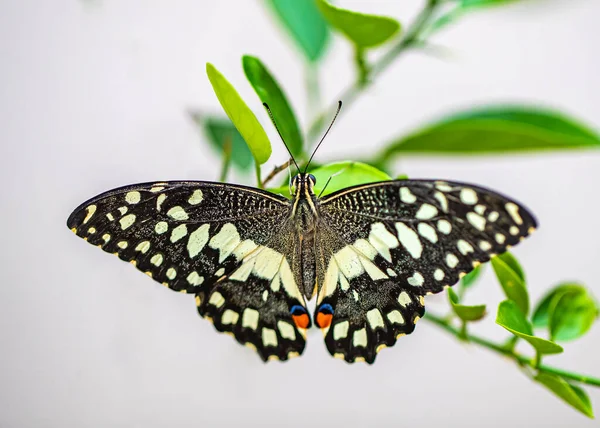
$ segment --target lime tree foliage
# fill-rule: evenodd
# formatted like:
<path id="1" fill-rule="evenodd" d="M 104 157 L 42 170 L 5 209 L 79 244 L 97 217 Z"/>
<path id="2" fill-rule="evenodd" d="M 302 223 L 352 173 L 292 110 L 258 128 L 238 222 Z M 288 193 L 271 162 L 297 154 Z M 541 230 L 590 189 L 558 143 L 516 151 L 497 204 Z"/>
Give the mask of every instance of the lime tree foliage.
<path id="1" fill-rule="evenodd" d="M 514 3 L 510 0 L 429 0 L 413 21 L 404 26 L 394 17 L 370 15 L 340 8 L 322 0 L 264 0 L 264 7 L 295 47 L 298 54 L 305 63 L 308 100 L 317 115 L 307 118 L 309 126 L 303 130 L 297 120 L 298 116 L 274 72 L 256 56 L 246 55 L 241 58 L 242 70 L 258 98 L 250 100 L 253 105 L 268 104 L 279 130 L 291 153 L 301 167 L 306 164 L 317 139 L 327 125 L 335 106 L 319 106 L 318 85 L 315 71 L 327 54 L 330 39 L 335 32 L 351 45 L 356 72 L 355 78 L 340 96 L 346 105 L 355 101 L 387 67 L 407 51 L 427 48 L 431 37 L 469 14 Z M 505 253 L 493 258 L 491 264 L 496 280 L 507 298 L 496 308 L 488 308 L 485 304 L 469 305 L 464 303 L 465 296 L 479 281 L 481 266 L 463 278 L 454 290 L 448 289 L 449 311 L 444 315 L 426 315 L 426 319 L 461 340 L 486 348 L 512 360 L 539 386 L 546 388 L 569 405 L 589 417 L 593 417 L 592 405 L 583 386 L 600 387 L 600 379 L 547 365 L 546 358 L 565 352 L 564 345 L 585 335 L 599 316 L 599 305 L 585 285 L 577 282 L 555 284 L 539 302 L 533 302 L 529 296 L 524 269 L 512 254 Z M 323 186 L 331 178 L 326 188 L 316 188 L 315 193 L 325 195 L 352 185 L 408 177 L 391 171 L 395 159 L 413 154 L 471 156 L 496 154 L 506 156 L 517 153 L 600 148 L 600 136 L 577 120 L 556 110 L 520 105 L 487 105 L 452 113 L 379 145 L 380 149 L 369 158 L 358 161 L 343 160 L 324 165 L 313 162 L 308 169 L 316 178 L 317 186 Z M 191 113 L 210 145 L 222 158 L 221 180 L 226 180 L 231 168 L 242 174 L 254 170 L 258 187 L 289 196 L 287 162 L 265 173 L 261 168 L 271 157 L 271 143 L 257 116 L 266 117 L 264 111 L 253 111 L 223 74 L 210 62 L 206 67 L 207 76 L 226 115 L 220 114 Z M 495 316 L 497 325 L 507 331 L 507 341 L 499 343 L 469 333 L 469 324 Z M 516 344 L 521 341 L 527 344 L 528 353 L 516 352 Z M 368 58 L 376 50 L 378 60 L 372 61 Z"/>

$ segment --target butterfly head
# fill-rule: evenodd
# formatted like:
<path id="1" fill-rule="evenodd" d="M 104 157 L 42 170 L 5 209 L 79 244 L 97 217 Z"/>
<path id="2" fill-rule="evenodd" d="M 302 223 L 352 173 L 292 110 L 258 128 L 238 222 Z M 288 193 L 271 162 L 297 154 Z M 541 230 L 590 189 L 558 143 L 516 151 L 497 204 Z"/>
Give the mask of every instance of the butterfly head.
<path id="1" fill-rule="evenodd" d="M 316 183 L 316 179 L 314 175 L 307 173 L 300 173 L 296 175 L 291 179 L 292 193 L 297 196 L 302 195 L 308 196 L 314 194 L 314 187 Z"/>

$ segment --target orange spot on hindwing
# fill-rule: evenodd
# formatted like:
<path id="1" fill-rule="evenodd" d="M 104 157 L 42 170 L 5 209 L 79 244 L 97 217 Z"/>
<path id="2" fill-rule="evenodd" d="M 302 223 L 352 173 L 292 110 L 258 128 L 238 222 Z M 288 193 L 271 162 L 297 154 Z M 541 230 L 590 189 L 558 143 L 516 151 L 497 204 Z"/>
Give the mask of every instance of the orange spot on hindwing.
<path id="1" fill-rule="evenodd" d="M 290 311 L 292 318 L 297 328 L 304 329 L 308 328 L 310 325 L 310 319 L 304 307 L 297 305 L 293 305 Z"/>
<path id="2" fill-rule="evenodd" d="M 333 316 L 333 307 L 329 304 L 325 303 L 320 306 L 316 315 L 316 323 L 319 328 L 323 329 L 328 328 L 331 324 Z"/>

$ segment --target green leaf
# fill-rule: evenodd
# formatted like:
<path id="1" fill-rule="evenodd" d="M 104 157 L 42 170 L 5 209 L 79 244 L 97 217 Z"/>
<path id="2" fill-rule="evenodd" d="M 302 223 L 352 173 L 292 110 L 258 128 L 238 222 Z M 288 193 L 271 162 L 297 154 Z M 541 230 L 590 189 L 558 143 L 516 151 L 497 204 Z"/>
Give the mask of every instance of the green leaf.
<path id="1" fill-rule="evenodd" d="M 501 302 L 498 308 L 496 323 L 515 335 L 529 342 L 536 350 L 539 354 L 555 354 L 563 352 L 563 348 L 559 345 L 553 342 L 534 336 L 532 327 L 517 304 L 517 303 L 511 300 L 506 300 Z"/>
<path id="2" fill-rule="evenodd" d="M 522 267 L 515 257 L 509 252 L 505 252 L 496 256 L 501 259 L 505 263 L 518 275 L 521 280 L 525 283 L 525 276 L 524 271 Z"/>
<path id="3" fill-rule="evenodd" d="M 316 5 L 314 0 L 266 0 L 267 5 L 272 9 L 275 14 L 309 61 L 314 62 L 318 61 L 323 55 L 326 49 L 329 38 L 329 30 L 326 22 L 323 18 Z"/>
<path id="4" fill-rule="evenodd" d="M 206 115 L 192 112 L 190 114 L 193 120 L 201 127 L 212 147 L 222 156 L 224 144 L 227 139 L 231 139 L 232 145 L 231 159 L 233 164 L 239 169 L 245 171 L 249 170 L 253 163 L 252 159 L 252 155 L 245 141 L 231 122 L 227 117 L 221 117 L 214 115 Z"/>
<path id="5" fill-rule="evenodd" d="M 482 319 L 486 313 L 486 305 L 480 305 L 470 306 L 459 304 L 459 299 L 455 292 L 450 288 L 448 288 L 448 293 L 449 301 L 455 314 L 463 321 L 474 321 Z"/>
<path id="6" fill-rule="evenodd" d="M 505 154 L 521 152 L 579 149 L 600 149 L 600 136 L 589 128 L 559 112 L 535 107 L 519 106 L 489 106 L 461 112 L 445 118 L 405 136 L 401 137 L 390 143 L 387 147 L 377 158 L 374 164 L 385 167 L 396 155 L 421 154 L 460 155 Z"/>
<path id="7" fill-rule="evenodd" d="M 206 63 L 206 71 L 214 91 L 221 105 L 232 122 L 247 143 L 257 164 L 263 164 L 268 160 L 272 152 L 270 142 L 263 128 L 254 114 L 242 99 L 235 89 L 219 71 L 212 64 Z"/>
<path id="8" fill-rule="evenodd" d="M 582 336 L 590 329 L 593 322 L 597 319 L 600 310 L 597 303 L 593 297 L 585 287 L 579 284 L 573 283 L 564 283 L 559 285 L 552 290 L 543 298 L 534 311 L 533 320 L 533 324 L 535 328 L 548 327 L 552 340 L 561 341 L 573 340 Z"/>
<path id="9" fill-rule="evenodd" d="M 468 287 L 472 286 L 475 282 L 477 282 L 480 276 L 483 269 L 483 265 L 479 265 L 472 271 L 462 278 L 462 286 L 464 287 Z"/>
<path id="10" fill-rule="evenodd" d="M 519 265 L 518 271 L 514 270 L 512 263 L 517 261 L 507 252 L 501 255 L 493 257 L 491 261 L 495 274 L 503 289 L 506 296 L 517 304 L 525 317 L 528 313 L 529 309 L 529 298 L 522 272 Z"/>
<path id="11" fill-rule="evenodd" d="M 552 374 L 544 373 L 539 373 L 534 379 L 543 385 L 568 404 L 582 413 L 591 418 L 595 418 L 590 400 L 586 392 L 579 387 L 569 383 L 561 377 Z"/>
<path id="12" fill-rule="evenodd" d="M 477 8 L 482 7 L 499 6 L 504 5 L 512 3 L 522 2 L 524 0 L 460 0 L 459 3 L 460 7 L 464 9 L 469 8 Z"/>
<path id="13" fill-rule="evenodd" d="M 551 312 L 549 331 L 550 330 L 550 339 L 557 341 L 567 341 L 576 339 L 584 335 L 591 327 L 598 316 L 598 307 L 593 299 L 584 288 L 578 290 L 568 291 L 558 296 Z"/>
<path id="14" fill-rule="evenodd" d="M 294 114 L 290 106 L 284 93 L 277 82 L 263 63 L 256 57 L 246 55 L 242 58 L 244 73 L 263 103 L 268 103 L 278 128 L 285 142 L 295 157 L 301 157 L 303 152 L 303 140 Z"/>
<path id="15" fill-rule="evenodd" d="M 359 162 L 347 161 L 342 161 L 321 166 L 309 171 L 316 177 L 316 184 L 314 188 L 315 194 L 319 195 L 331 176 L 331 178 L 322 196 L 327 195 L 350 186 L 387 180 L 391 180 L 391 177 L 385 173 L 375 168 L 370 165 Z M 280 187 L 268 190 L 274 193 L 278 193 L 290 198 L 289 187 L 285 185 Z"/>
<path id="16" fill-rule="evenodd" d="M 333 6 L 324 0 L 316 0 L 316 4 L 323 15 L 330 25 L 342 33 L 358 47 L 363 49 L 377 46 L 382 44 L 389 40 L 398 33 L 401 27 L 400 23 L 393 18 L 359 13 Z"/>

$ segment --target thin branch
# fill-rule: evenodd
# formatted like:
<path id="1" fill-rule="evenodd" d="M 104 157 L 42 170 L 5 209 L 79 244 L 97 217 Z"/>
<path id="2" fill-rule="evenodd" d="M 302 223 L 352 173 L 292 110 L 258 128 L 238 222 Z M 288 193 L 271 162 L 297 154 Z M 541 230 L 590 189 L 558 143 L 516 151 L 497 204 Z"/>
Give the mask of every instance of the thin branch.
<path id="1" fill-rule="evenodd" d="M 283 171 L 287 168 L 292 164 L 292 159 L 290 159 L 282 165 L 276 166 L 274 168 L 264 180 L 262 184 L 263 184 L 263 188 L 264 187 L 278 174 Z"/>
<path id="2" fill-rule="evenodd" d="M 261 178 L 261 167 L 259 163 L 255 160 L 255 171 L 257 183 L 257 187 L 261 189 L 265 188 L 264 187 Z"/>
<path id="3" fill-rule="evenodd" d="M 420 43 L 419 38 L 428 23 L 435 13 L 440 0 L 428 0 L 425 6 L 409 27 L 405 35 L 396 45 L 391 48 L 377 61 L 368 67 L 368 76 L 359 75 L 355 81 L 348 87 L 347 87 L 337 99 L 342 100 L 346 106 L 350 105 L 373 81 L 375 77 L 384 71 L 404 52 L 416 44 Z M 313 120 L 308 132 L 308 142 L 312 141 L 319 132 L 325 121 L 325 117 L 336 107 L 334 106 L 327 108 Z"/>
<path id="4" fill-rule="evenodd" d="M 229 133 L 225 138 L 223 145 L 223 154 L 224 154 L 222 167 L 219 182 L 225 182 L 227 178 L 231 162 L 232 150 L 232 137 Z"/>
<path id="5" fill-rule="evenodd" d="M 495 343 L 484 338 L 475 335 L 467 334 L 465 337 L 467 341 L 489 349 L 513 360 L 520 366 L 526 365 L 540 372 L 557 375 L 567 379 L 594 386 L 600 387 L 600 379 L 564 370 L 541 364 L 536 367 L 536 358 L 531 358 L 515 352 L 512 347 L 501 344 Z M 462 339 L 461 330 L 456 328 L 443 318 L 427 313 L 424 318 L 460 339 Z"/>

